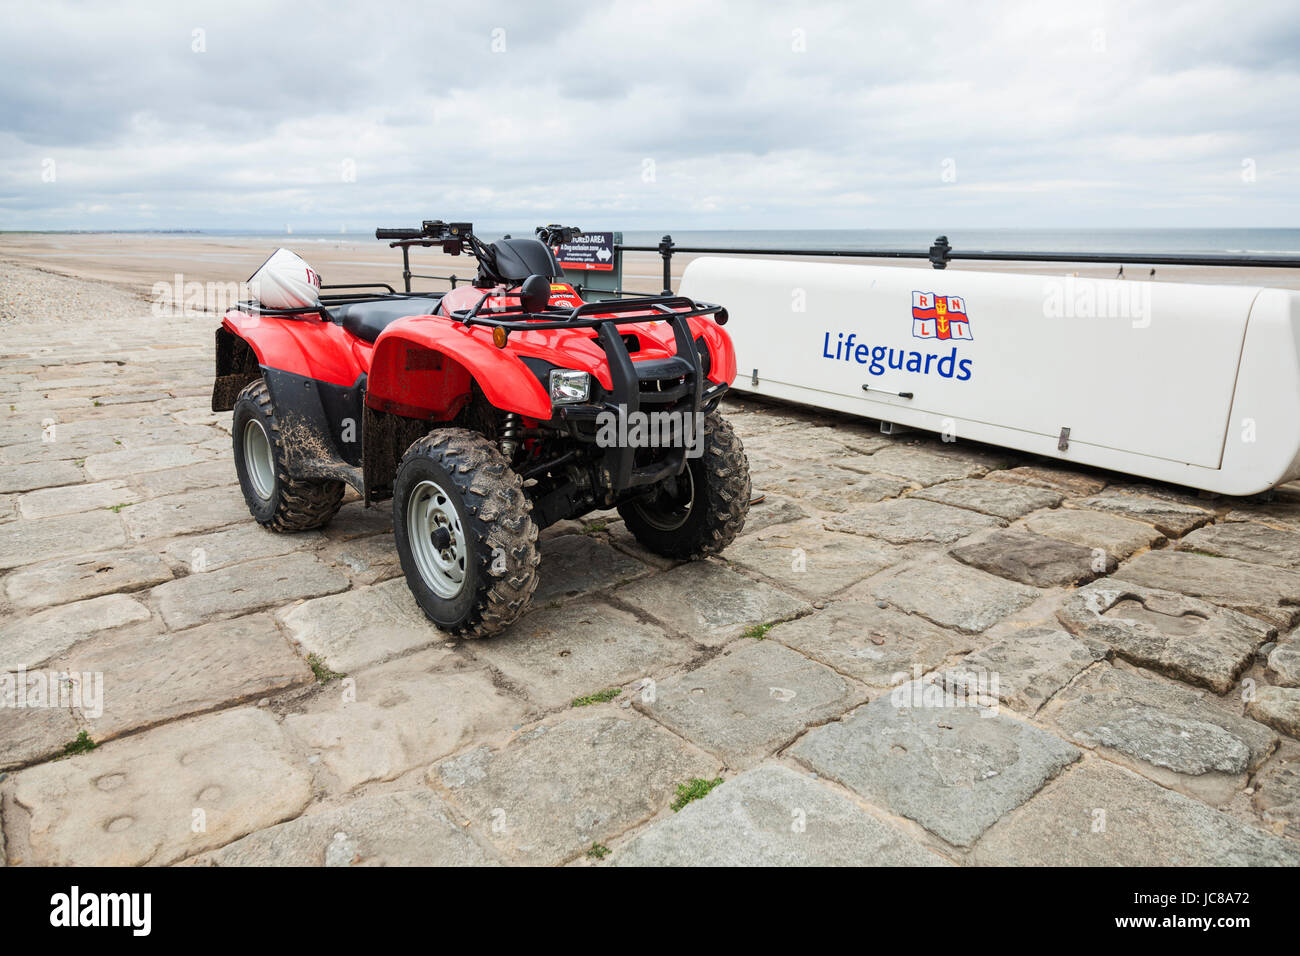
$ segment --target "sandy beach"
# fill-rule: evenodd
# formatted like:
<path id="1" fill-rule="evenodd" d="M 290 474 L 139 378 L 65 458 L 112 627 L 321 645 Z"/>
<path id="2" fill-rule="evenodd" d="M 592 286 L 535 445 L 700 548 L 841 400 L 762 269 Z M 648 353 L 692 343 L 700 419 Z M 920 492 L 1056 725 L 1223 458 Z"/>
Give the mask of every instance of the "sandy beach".
<path id="1" fill-rule="evenodd" d="M 185 282 L 224 283 L 244 281 L 279 245 L 290 248 L 310 262 L 328 283 L 387 282 L 400 289 L 401 277 L 400 254 L 383 242 L 361 236 L 332 239 L 281 237 L 217 237 L 194 235 L 0 233 L 0 260 L 74 277 L 107 281 L 147 296 L 157 282 L 173 283 L 179 273 Z M 1163 266 L 1156 269 L 1155 281 L 1250 285 L 1300 290 L 1300 270 Z M 988 262 L 949 264 L 949 270 L 1015 272 L 1038 275 L 1074 275 L 1107 278 L 1116 276 L 1116 266 Z M 654 253 L 627 253 L 624 264 L 624 283 L 628 290 L 658 292 L 662 274 L 661 259 Z M 472 277 L 475 268 L 471 258 L 447 256 L 432 250 L 415 250 L 412 254 L 413 271 L 441 276 Z M 826 261 L 895 266 L 931 270 L 923 260 L 821 259 Z M 673 257 L 674 287 L 695 255 L 679 254 Z M 1149 278 L 1150 267 L 1131 265 L 1124 270 L 1128 279 Z M 414 289 L 447 289 L 446 281 L 417 280 Z"/>

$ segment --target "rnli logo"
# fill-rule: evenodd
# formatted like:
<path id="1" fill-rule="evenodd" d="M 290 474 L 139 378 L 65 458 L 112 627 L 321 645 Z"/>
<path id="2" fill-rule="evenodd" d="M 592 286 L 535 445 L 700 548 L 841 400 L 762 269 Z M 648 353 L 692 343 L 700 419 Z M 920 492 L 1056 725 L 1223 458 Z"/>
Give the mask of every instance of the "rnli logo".
<path id="1" fill-rule="evenodd" d="M 973 340 L 964 298 L 956 296 L 937 296 L 932 293 L 913 291 L 913 336 L 917 338 L 947 340 Z"/>

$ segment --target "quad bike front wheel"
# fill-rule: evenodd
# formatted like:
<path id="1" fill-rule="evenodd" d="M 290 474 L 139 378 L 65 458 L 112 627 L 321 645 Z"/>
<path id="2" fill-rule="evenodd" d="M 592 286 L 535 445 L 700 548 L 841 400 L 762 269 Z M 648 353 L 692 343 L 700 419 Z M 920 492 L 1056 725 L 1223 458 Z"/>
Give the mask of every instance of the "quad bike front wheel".
<path id="1" fill-rule="evenodd" d="M 235 464 L 242 491 L 251 513 L 259 523 L 277 532 L 296 532 L 321 527 L 329 522 L 340 508 L 345 487 L 342 481 L 304 479 L 291 476 L 287 467 L 281 428 L 265 381 L 257 379 L 241 391 L 234 404 L 232 433 Z"/>
<path id="2" fill-rule="evenodd" d="M 747 459 L 741 442 L 730 424 L 716 411 L 705 416 L 702 455 L 690 459 L 682 474 L 660 483 L 649 494 L 620 504 L 618 510 L 628 529 L 643 546 L 657 554 L 676 559 L 691 560 L 718 553 L 727 547 L 743 527 L 750 503 L 751 485 Z"/>
<path id="3" fill-rule="evenodd" d="M 521 479 L 492 442 L 470 429 L 440 428 L 413 443 L 402 458 L 393 486 L 394 534 L 401 563 L 410 590 L 426 616 L 440 628 L 465 637 L 481 637 L 497 632 L 515 620 L 526 608 L 537 585 L 537 531 Z"/>

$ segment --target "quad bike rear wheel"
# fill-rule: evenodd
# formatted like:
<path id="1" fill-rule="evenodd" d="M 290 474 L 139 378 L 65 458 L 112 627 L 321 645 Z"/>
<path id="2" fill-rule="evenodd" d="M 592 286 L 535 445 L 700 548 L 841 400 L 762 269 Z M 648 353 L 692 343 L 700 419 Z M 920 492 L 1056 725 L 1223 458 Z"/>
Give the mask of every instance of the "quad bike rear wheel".
<path id="1" fill-rule="evenodd" d="M 743 527 L 750 503 L 751 485 L 747 459 L 741 442 L 730 424 L 716 411 L 704 416 L 703 455 L 690 459 L 682 474 L 661 483 L 648 495 L 625 502 L 618 507 L 618 512 L 636 539 L 651 552 L 671 558 L 689 560 L 720 552 L 730 544 Z"/>
<path id="2" fill-rule="evenodd" d="M 328 523 L 338 511 L 344 494 L 344 485 L 342 481 L 295 478 L 288 471 L 281 429 L 269 391 L 263 379 L 257 379 L 241 391 L 234 404 L 232 433 L 235 464 L 242 491 L 251 513 L 259 523 L 277 532 L 294 532 L 318 528 Z"/>
<path id="3" fill-rule="evenodd" d="M 538 533 L 520 476 L 513 471 L 494 443 L 472 430 L 443 427 L 414 442 L 403 456 L 394 481 L 394 532 L 400 560 L 409 587 L 421 609 L 440 628 L 465 637 L 480 637 L 495 633 L 514 621 L 526 608 L 537 585 Z"/>

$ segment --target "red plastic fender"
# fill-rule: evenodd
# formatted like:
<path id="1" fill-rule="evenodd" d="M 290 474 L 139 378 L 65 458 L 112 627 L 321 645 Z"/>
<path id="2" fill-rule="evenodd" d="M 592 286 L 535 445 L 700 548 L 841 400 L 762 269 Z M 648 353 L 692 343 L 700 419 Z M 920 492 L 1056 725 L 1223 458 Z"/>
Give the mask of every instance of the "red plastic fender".
<path id="1" fill-rule="evenodd" d="M 262 366 L 288 372 L 331 384 L 351 386 L 366 369 L 351 346 L 351 337 L 334 323 L 311 316 L 295 319 L 251 315 L 238 311 L 231 311 L 223 317 L 222 326 L 248 343 Z"/>
<path id="2" fill-rule="evenodd" d="M 490 333 L 481 327 L 474 330 L 442 318 L 414 317 L 398 320 L 387 327 L 376 340 L 367 386 L 367 404 L 375 409 L 413 417 L 432 417 L 444 420 L 453 416 L 469 397 L 471 376 L 494 407 L 539 420 L 549 420 L 553 414 L 549 396 L 538 379 L 509 351 L 498 350 L 491 342 Z"/>
<path id="3" fill-rule="evenodd" d="M 703 337 L 710 350 L 711 356 L 711 368 L 708 377 L 712 382 L 732 385 L 737 374 L 734 346 L 728 333 L 713 321 L 701 318 L 693 320 L 688 320 L 697 334 Z"/>

